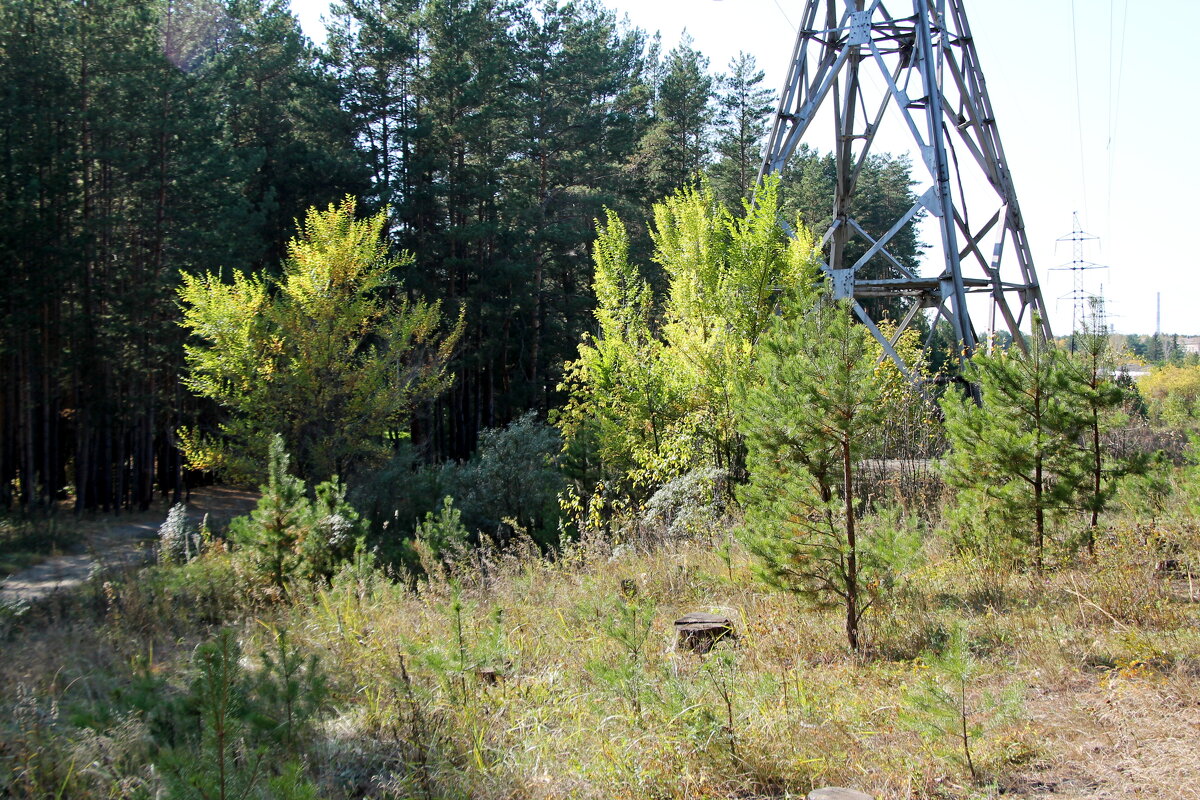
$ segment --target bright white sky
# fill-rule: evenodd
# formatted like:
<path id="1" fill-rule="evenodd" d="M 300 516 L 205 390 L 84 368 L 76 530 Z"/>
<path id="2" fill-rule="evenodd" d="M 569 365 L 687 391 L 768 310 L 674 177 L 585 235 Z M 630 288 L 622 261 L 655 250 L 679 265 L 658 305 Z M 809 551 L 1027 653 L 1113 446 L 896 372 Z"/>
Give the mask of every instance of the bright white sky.
<path id="1" fill-rule="evenodd" d="M 1157 292 L 1161 294 L 1163 332 L 1200 335 L 1200 248 L 1188 245 L 1191 236 L 1200 234 L 1196 193 L 1200 183 L 1200 164 L 1194 154 L 1182 152 L 1200 130 L 1200 77 L 1188 35 L 1200 28 L 1200 4 L 1192 0 L 1160 0 L 1150 6 L 1130 0 L 968 0 L 964 1 L 1018 195 L 1055 333 L 1068 332 L 1072 314 L 1071 291 L 1071 272 L 1050 270 L 1073 260 L 1071 244 L 1055 242 L 1072 231 L 1072 213 L 1078 212 L 1082 229 L 1101 238 L 1085 247 L 1084 259 L 1110 267 L 1085 272 L 1085 289 L 1105 295 L 1111 323 L 1119 333 L 1153 333 Z M 662 32 L 664 51 L 673 47 L 685 27 L 718 72 L 742 49 L 754 55 L 773 90 L 782 86 L 795 39 L 794 24 L 803 9 L 802 0 L 603 0 L 643 30 Z M 320 42 L 327 0 L 290 0 L 308 35 Z M 876 143 L 876 151 L 906 152 L 906 141 Z"/>

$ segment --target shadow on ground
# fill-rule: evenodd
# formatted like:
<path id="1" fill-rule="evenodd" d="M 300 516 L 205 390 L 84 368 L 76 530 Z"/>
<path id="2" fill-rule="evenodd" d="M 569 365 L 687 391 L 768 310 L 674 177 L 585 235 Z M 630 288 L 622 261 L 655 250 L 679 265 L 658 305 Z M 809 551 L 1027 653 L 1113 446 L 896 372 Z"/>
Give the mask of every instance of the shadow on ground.
<path id="1" fill-rule="evenodd" d="M 12 575 L 0 582 L 0 605 L 32 603 L 60 591 L 67 591 L 79 586 L 95 574 L 148 561 L 152 556 L 159 526 L 165 518 L 166 510 L 160 509 L 131 517 L 114 517 L 91 526 L 75 552 L 54 557 Z M 205 487 L 192 492 L 187 506 L 189 519 L 198 524 L 207 514 L 210 527 L 219 530 L 225 528 L 230 520 L 251 510 L 258 498 L 255 492 L 227 487 Z"/>

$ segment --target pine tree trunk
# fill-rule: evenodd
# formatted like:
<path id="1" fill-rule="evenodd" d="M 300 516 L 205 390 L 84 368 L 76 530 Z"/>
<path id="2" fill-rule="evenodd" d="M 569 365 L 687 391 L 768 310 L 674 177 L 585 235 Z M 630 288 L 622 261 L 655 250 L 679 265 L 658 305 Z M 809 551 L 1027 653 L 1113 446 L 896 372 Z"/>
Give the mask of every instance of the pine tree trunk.
<path id="1" fill-rule="evenodd" d="M 846 588 L 846 629 L 849 645 L 853 651 L 859 651 L 858 620 L 858 573 L 854 508 L 852 455 L 849 436 L 842 439 L 843 483 L 847 553 Z"/>
<path id="2" fill-rule="evenodd" d="M 1103 460 L 1100 439 L 1100 428 L 1098 411 L 1093 409 L 1091 424 L 1093 460 L 1092 489 L 1092 504 L 1090 526 L 1087 535 L 1087 548 L 1090 556 L 1095 557 L 1095 532 L 1098 526 L 1098 518 L 1102 488 L 1103 472 Z"/>
<path id="3" fill-rule="evenodd" d="M 1035 561 L 1036 568 L 1040 573 L 1044 566 L 1045 512 L 1042 499 L 1044 494 L 1043 481 L 1043 466 L 1040 454 L 1036 459 L 1034 487 L 1035 523 L 1035 544 L 1036 548 Z"/>

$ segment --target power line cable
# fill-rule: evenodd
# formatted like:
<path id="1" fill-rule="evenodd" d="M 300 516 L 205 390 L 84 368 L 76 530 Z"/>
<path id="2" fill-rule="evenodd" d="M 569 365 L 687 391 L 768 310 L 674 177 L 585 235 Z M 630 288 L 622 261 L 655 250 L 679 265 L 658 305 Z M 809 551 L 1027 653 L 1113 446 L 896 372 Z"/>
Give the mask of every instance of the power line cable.
<path id="1" fill-rule="evenodd" d="M 1077 124 L 1080 160 L 1080 177 L 1085 218 L 1090 216 L 1088 211 L 1087 198 L 1086 166 L 1084 152 L 1084 142 L 1082 118 L 1082 103 L 1081 96 L 1077 24 L 1076 19 L 1076 9 L 1075 0 L 1071 0 L 1071 13 L 1075 82 L 1076 103 L 1077 111 Z"/>
<path id="2" fill-rule="evenodd" d="M 796 26 L 790 19 L 780 4 L 778 0 L 773 0 L 775 5 L 794 32 L 798 32 Z"/>
<path id="3" fill-rule="evenodd" d="M 1107 68 L 1108 90 L 1106 120 L 1106 141 L 1105 148 L 1108 159 L 1108 168 L 1106 172 L 1106 225 L 1110 217 L 1112 188 L 1112 167 L 1111 150 L 1113 134 L 1113 112 L 1114 84 L 1113 75 L 1115 63 L 1114 54 L 1114 44 L 1115 28 L 1114 17 L 1116 0 L 1109 0 L 1109 10 L 1108 63 Z"/>
<path id="4" fill-rule="evenodd" d="M 1125 0 L 1122 18 L 1120 45 L 1115 92 L 1115 102 L 1112 108 L 1108 146 L 1108 162 L 1109 184 L 1106 213 L 1111 225 L 1111 208 L 1113 173 L 1115 169 L 1115 159 L 1118 137 L 1125 54 L 1127 50 L 1126 44 L 1129 2 Z"/>

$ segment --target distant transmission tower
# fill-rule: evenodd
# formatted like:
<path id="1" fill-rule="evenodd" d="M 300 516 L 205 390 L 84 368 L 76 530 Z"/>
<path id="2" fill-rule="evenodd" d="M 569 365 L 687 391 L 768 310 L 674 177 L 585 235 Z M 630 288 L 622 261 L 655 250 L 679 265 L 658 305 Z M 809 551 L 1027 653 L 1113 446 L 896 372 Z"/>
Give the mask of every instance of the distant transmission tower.
<path id="1" fill-rule="evenodd" d="M 1036 335 L 1049 338 L 1051 333 L 1025 230 L 962 0 L 912 0 L 912 14 L 894 16 L 877 0 L 806 0 L 793 58 L 764 157 L 762 173 L 786 173 L 788 161 L 822 110 L 832 108 L 836 181 L 832 224 L 820 233 L 827 253 L 826 267 L 835 296 L 853 298 L 855 312 L 901 368 L 908 371 L 893 345 L 922 309 L 932 309 L 950 324 L 965 359 L 982 339 L 970 316 L 968 294 L 983 295 L 973 306 L 991 309 L 1021 347 L 1026 346 L 1019 328 L 1027 323 Z M 885 116 L 898 120 L 916 145 L 926 180 L 919 180 L 918 201 L 875 239 L 850 212 L 857 183 Z M 893 238 L 924 211 L 936 219 L 941 272 L 931 277 L 919 275 L 888 251 Z M 869 309 L 886 304 L 901 311 L 899 327 L 886 337 Z M 854 239 L 862 254 L 852 260 L 847 254 Z"/>
<path id="2" fill-rule="evenodd" d="M 1108 269 L 1104 266 L 1084 259 L 1084 246 L 1086 242 L 1099 240 L 1098 236 L 1082 231 L 1077 211 L 1073 216 L 1073 231 L 1055 241 L 1060 242 L 1072 242 L 1072 261 L 1051 270 L 1070 270 L 1073 275 L 1073 289 L 1058 299 L 1069 299 L 1073 305 L 1072 323 L 1070 341 L 1070 351 L 1075 351 L 1075 334 L 1081 330 L 1089 306 L 1096 307 L 1097 296 L 1084 289 L 1083 276 L 1086 271 L 1096 269 Z"/>

